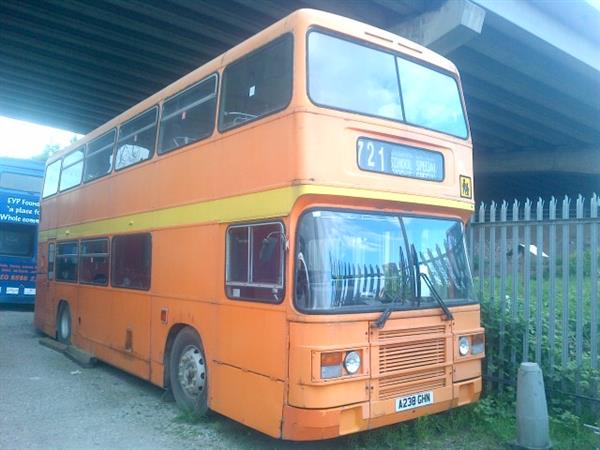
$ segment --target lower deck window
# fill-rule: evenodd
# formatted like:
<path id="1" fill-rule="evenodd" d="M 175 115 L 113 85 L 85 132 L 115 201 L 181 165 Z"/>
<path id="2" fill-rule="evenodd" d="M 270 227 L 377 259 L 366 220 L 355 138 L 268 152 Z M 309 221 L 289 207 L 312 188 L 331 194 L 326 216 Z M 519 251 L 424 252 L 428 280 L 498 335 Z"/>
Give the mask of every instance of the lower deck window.
<path id="1" fill-rule="evenodd" d="M 80 283 L 100 285 L 108 285 L 109 256 L 108 251 L 108 239 L 103 239 L 85 240 L 81 242 L 81 252 L 79 272 Z"/>
<path id="2" fill-rule="evenodd" d="M 283 294 L 283 278 L 284 230 L 281 223 L 268 223 L 237 226 L 229 227 L 227 234 L 227 262 L 226 287 L 227 295 L 232 298 L 277 302 L 281 301 Z"/>
<path id="3" fill-rule="evenodd" d="M 150 289 L 151 267 L 151 235 L 147 234 L 138 234 L 119 236 L 114 237 L 112 241 L 112 286 L 124 288 L 146 290 Z"/>
<path id="4" fill-rule="evenodd" d="M 57 247 L 55 265 L 55 275 L 57 281 L 77 282 L 78 276 L 78 253 L 79 255 L 78 242 L 66 242 L 58 243 Z"/>

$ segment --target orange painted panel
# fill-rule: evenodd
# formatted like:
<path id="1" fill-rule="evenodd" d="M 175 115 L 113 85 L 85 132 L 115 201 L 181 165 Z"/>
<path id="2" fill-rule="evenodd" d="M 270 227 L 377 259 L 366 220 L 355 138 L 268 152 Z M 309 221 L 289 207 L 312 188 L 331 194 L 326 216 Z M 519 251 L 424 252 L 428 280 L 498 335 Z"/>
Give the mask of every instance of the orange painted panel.
<path id="1" fill-rule="evenodd" d="M 255 303 L 236 300 L 225 300 L 221 305 L 217 318 L 218 324 L 216 328 L 217 335 L 216 339 L 217 343 L 216 360 L 247 370 L 279 380 L 285 380 L 287 376 L 287 324 L 285 312 L 280 305 L 261 305 L 257 307 Z"/>
<path id="2" fill-rule="evenodd" d="M 95 219 L 111 217 L 111 205 L 114 200 L 112 195 L 113 189 L 113 183 L 110 178 L 105 177 L 96 180 L 81 187 L 83 201 L 78 204 L 77 213 L 77 219 L 78 223 L 83 222 L 88 222 Z"/>
<path id="3" fill-rule="evenodd" d="M 218 226 L 213 224 L 200 226 L 175 228 L 160 230 L 153 233 L 152 290 L 154 295 L 186 299 L 199 299 L 213 302 L 222 295 L 223 265 L 224 238 Z"/>
<path id="4" fill-rule="evenodd" d="M 281 425 L 284 394 L 284 382 L 276 380 L 224 364 L 214 364 L 212 371 L 210 394 L 209 403 L 212 409 L 273 437 L 281 437 Z"/>
<path id="5" fill-rule="evenodd" d="M 108 291 L 106 287 L 92 286 L 86 286 L 82 285 L 79 290 L 79 313 L 76 319 L 77 320 L 79 332 L 83 338 L 100 343 L 108 344 L 110 341 L 110 334 L 114 316 L 112 296 L 114 292 Z"/>
<path id="6" fill-rule="evenodd" d="M 173 327 L 190 326 L 196 331 L 201 338 L 205 349 L 206 357 L 210 364 L 215 358 L 215 354 L 218 349 L 215 333 L 217 312 L 215 304 L 201 301 L 176 299 L 165 297 L 152 296 L 151 301 L 151 314 L 150 321 L 152 341 L 151 349 L 153 362 L 160 364 L 164 363 L 167 336 Z M 168 322 L 162 324 L 160 316 L 163 309 L 167 310 Z"/>
<path id="7" fill-rule="evenodd" d="M 150 322 L 151 300 L 150 296 L 145 292 L 128 291 L 123 289 L 115 289 L 111 292 L 110 300 L 112 304 L 111 324 L 106 327 L 110 330 L 109 339 L 109 343 L 110 347 L 119 351 L 127 353 L 133 357 L 147 361 L 150 359 Z M 129 340 L 132 346 L 127 346 Z M 129 333 L 131 337 L 126 336 Z M 145 377 L 150 376 L 147 373 Z"/>
<path id="8" fill-rule="evenodd" d="M 308 408 L 329 408 L 369 400 L 368 377 L 370 370 L 368 352 L 362 352 L 362 366 L 358 374 L 354 376 L 347 377 L 345 381 L 320 379 L 320 352 L 361 349 L 368 346 L 368 336 L 367 323 L 363 321 L 349 322 L 320 323 L 290 323 L 290 357 L 288 404 L 292 406 Z"/>

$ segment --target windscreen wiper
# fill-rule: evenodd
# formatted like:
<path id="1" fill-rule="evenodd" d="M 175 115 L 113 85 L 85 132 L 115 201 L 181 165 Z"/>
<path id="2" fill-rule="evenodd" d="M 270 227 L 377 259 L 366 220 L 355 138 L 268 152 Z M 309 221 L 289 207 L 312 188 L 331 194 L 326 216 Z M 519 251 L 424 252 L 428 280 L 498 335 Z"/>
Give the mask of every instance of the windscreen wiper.
<path id="1" fill-rule="evenodd" d="M 393 310 L 394 305 L 399 299 L 400 301 L 400 297 L 394 298 L 391 302 L 382 313 L 376 321 L 371 324 L 371 327 L 380 329 L 384 327 L 386 322 L 390 316 Z"/>
<path id="2" fill-rule="evenodd" d="M 454 318 L 451 312 L 435 288 L 429 277 L 426 273 L 420 271 L 420 264 L 416 250 L 413 244 L 412 246 L 412 250 L 415 268 L 416 291 L 416 295 L 420 306 L 421 292 L 420 279 L 422 278 L 427 285 L 433 297 L 437 302 L 440 306 L 445 314 L 446 320 L 453 320 Z"/>
<path id="3" fill-rule="evenodd" d="M 425 272 L 419 272 L 420 277 L 424 280 L 428 287 L 433 297 L 438 303 L 444 312 L 447 320 L 453 320 L 454 318 L 451 312 L 435 288 L 429 277 Z"/>

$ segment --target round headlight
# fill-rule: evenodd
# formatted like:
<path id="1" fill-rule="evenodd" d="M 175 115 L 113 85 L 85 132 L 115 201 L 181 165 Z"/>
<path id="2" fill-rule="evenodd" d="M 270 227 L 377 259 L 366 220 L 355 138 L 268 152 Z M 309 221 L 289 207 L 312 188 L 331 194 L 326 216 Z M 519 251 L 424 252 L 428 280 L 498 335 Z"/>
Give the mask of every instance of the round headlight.
<path id="1" fill-rule="evenodd" d="M 344 361 L 344 366 L 346 370 L 349 374 L 354 374 L 360 369 L 361 359 L 359 353 L 355 351 L 351 351 L 346 354 Z"/>
<path id="2" fill-rule="evenodd" d="M 465 356 L 469 353 L 470 349 L 470 345 L 469 338 L 465 336 L 459 338 L 459 353 L 461 356 Z"/>

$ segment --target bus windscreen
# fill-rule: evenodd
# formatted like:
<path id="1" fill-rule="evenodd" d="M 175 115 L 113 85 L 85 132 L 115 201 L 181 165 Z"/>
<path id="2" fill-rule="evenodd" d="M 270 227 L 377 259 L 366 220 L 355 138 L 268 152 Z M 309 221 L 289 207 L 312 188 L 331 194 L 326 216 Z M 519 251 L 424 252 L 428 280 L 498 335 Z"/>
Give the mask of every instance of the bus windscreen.
<path id="1" fill-rule="evenodd" d="M 465 249 L 462 222 L 439 218 L 327 210 L 313 210 L 303 215 L 299 223 L 296 256 L 296 284 L 295 301 L 299 309 L 308 312 L 362 312 L 383 310 L 392 304 L 394 311 L 437 307 L 435 296 L 439 295 L 449 306 L 476 302 L 472 289 L 472 280 Z"/>

